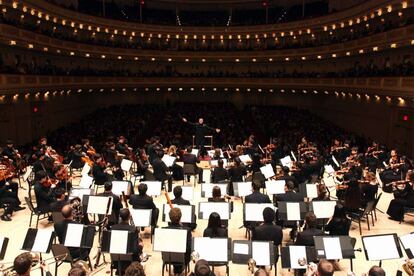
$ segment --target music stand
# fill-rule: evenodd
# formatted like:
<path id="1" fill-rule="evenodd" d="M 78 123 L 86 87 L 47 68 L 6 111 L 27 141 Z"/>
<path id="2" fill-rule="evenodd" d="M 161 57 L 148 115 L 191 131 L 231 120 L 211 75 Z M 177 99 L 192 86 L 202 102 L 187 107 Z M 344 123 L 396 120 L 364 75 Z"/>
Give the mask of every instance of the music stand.
<path id="1" fill-rule="evenodd" d="M 95 231 L 95 227 L 76 223 L 69 223 L 67 226 L 64 238 L 64 243 L 63 241 L 64 246 L 68 247 L 83 248 L 92 248 L 93 246 Z"/>
<path id="2" fill-rule="evenodd" d="M 318 197 L 317 184 L 309 183 L 303 183 L 299 185 L 299 190 L 303 197 L 309 199 L 316 198 Z"/>
<path id="3" fill-rule="evenodd" d="M 194 190 L 193 186 L 178 185 L 181 187 L 182 191 L 182 198 L 189 201 L 193 201 L 194 197 Z M 176 198 L 175 197 L 173 193 L 174 192 L 170 192 L 170 198 L 172 199 Z"/>
<path id="4" fill-rule="evenodd" d="M 307 246 L 303 246 L 289 245 L 291 246 L 281 247 L 281 258 L 282 268 L 287 269 L 307 269 L 308 263 L 316 260 L 315 249 L 314 247 Z"/>
<path id="5" fill-rule="evenodd" d="M 131 190 L 132 184 L 130 181 L 112 181 L 112 193 L 116 194 L 114 195 L 120 196 L 124 193 L 127 197 L 128 196 L 131 194 Z"/>
<path id="6" fill-rule="evenodd" d="M 244 221 L 255 222 L 263 222 L 263 210 L 268 207 L 276 211 L 277 208 L 272 204 L 270 203 L 244 203 L 243 208 L 243 219 Z"/>
<path id="7" fill-rule="evenodd" d="M 406 254 L 409 259 L 413 259 L 414 257 L 414 232 L 412 232 L 410 233 L 399 237 L 399 239 L 403 247 Z"/>
<path id="8" fill-rule="evenodd" d="M 88 175 L 91 169 L 91 168 L 86 162 L 83 167 L 81 172 L 81 176 Z"/>
<path id="9" fill-rule="evenodd" d="M 128 172 L 131 170 L 132 164 L 133 162 L 130 160 L 125 158 L 123 159 L 122 160 L 120 166 L 123 171 Z"/>
<path id="10" fill-rule="evenodd" d="M 252 186 L 251 182 L 233 182 L 234 194 L 236 196 L 240 197 L 244 197 L 249 195 L 252 194 Z"/>
<path id="11" fill-rule="evenodd" d="M 292 164 L 292 161 L 289 155 L 285 156 L 284 158 L 280 159 L 280 161 L 283 167 L 286 167 L 291 168 Z"/>
<path id="12" fill-rule="evenodd" d="M 230 274 L 229 273 L 229 267 L 228 263 L 231 258 L 231 239 L 227 238 L 220 238 L 198 237 L 194 237 L 192 244 L 192 252 L 196 252 L 199 254 L 199 258 L 207 261 L 209 265 L 213 266 L 213 273 L 215 266 L 226 266 L 226 275 Z M 211 249 L 214 248 L 214 250 Z"/>
<path id="13" fill-rule="evenodd" d="M 195 210 L 195 206 L 193 205 L 179 205 L 173 204 L 174 209 L 175 208 L 179 208 L 180 209 L 182 214 L 181 221 L 183 223 L 195 223 L 194 218 Z M 171 209 L 169 205 L 170 204 L 164 204 L 163 207 L 163 215 L 162 217 L 164 222 L 171 222 L 169 216 L 169 212 Z"/>
<path id="14" fill-rule="evenodd" d="M 279 219 L 285 221 L 296 221 L 296 222 L 304 220 L 305 216 L 308 211 L 307 205 L 303 202 L 278 202 Z"/>
<path id="15" fill-rule="evenodd" d="M 362 241 L 366 258 L 367 260 L 372 261 L 379 261 L 379 267 L 382 263 L 382 260 L 399 259 L 403 256 L 401 248 L 399 243 L 397 233 L 393 233 L 391 234 L 386 234 L 367 236 L 362 236 Z"/>
<path id="16" fill-rule="evenodd" d="M 69 200 L 77 197 L 82 201 L 84 195 L 92 195 L 94 194 L 94 190 L 92 189 L 74 188 L 72 188 L 69 196 Z"/>
<path id="17" fill-rule="evenodd" d="M 276 263 L 275 262 L 275 251 L 274 246 L 272 241 L 252 241 L 251 248 L 252 246 L 252 253 L 251 257 L 255 260 L 256 264 L 256 266 L 271 266 Z"/>
<path id="18" fill-rule="evenodd" d="M 251 241 L 243 240 L 233 240 L 231 250 L 231 255 L 232 253 L 231 259 L 234 264 L 247 264 L 249 259 L 250 258 L 252 253 L 251 250 Z"/>
<path id="19" fill-rule="evenodd" d="M 347 236 L 314 236 L 315 247 L 318 259 L 336 260 L 347 259 L 354 259 L 355 257 L 354 248 L 351 241 L 351 237 Z"/>
<path id="20" fill-rule="evenodd" d="M 268 181 L 265 181 L 265 185 L 266 189 L 268 195 L 283 194 L 285 193 L 285 185 L 286 181 L 284 180 L 272 180 Z"/>
<path id="21" fill-rule="evenodd" d="M 0 261 L 4 259 L 7 247 L 9 240 L 9 238 L 5 237 L 0 237 Z"/>
<path id="22" fill-rule="evenodd" d="M 109 231 L 103 231 L 102 238 L 102 252 L 111 254 L 111 258 L 112 262 L 117 262 L 118 272 L 119 275 L 122 275 L 122 268 L 121 261 L 133 261 L 133 237 L 134 233 L 126 230 L 111 230 Z"/>
<path id="23" fill-rule="evenodd" d="M 221 220 L 229 220 L 231 217 L 230 207 L 230 203 L 228 202 L 199 202 L 199 206 L 198 211 L 199 209 L 198 218 L 201 219 L 208 220 L 211 213 L 214 212 L 218 213 L 220 216 Z"/>
<path id="24" fill-rule="evenodd" d="M 220 188 L 221 192 L 221 197 L 225 197 L 223 196 L 228 193 L 227 192 L 228 183 L 202 183 L 201 186 L 201 197 L 204 198 L 208 198 L 212 197 L 212 191 L 214 186 L 218 186 Z"/>
<path id="25" fill-rule="evenodd" d="M 153 209 L 137 209 L 129 208 L 133 222 L 136 227 L 147 227 L 151 226 L 152 210 Z"/>
<path id="26" fill-rule="evenodd" d="M 162 182 L 160 181 L 144 181 L 140 183 L 144 183 L 147 185 L 148 189 L 146 193 L 149 196 L 160 196 L 161 194 Z"/>
<path id="27" fill-rule="evenodd" d="M 273 168 L 271 164 L 267 164 L 264 166 L 260 167 L 260 170 L 262 174 L 263 174 L 266 179 L 269 179 L 276 175 L 275 174 Z"/>
<path id="28" fill-rule="evenodd" d="M 40 263 L 42 260 L 42 253 L 49 253 L 51 249 L 52 244 L 55 237 L 55 233 L 53 231 L 45 229 L 41 229 L 29 228 L 27 232 L 23 243 L 22 250 L 39 253 L 39 257 Z M 41 269 L 41 275 L 43 275 L 43 269 Z"/>
<path id="29" fill-rule="evenodd" d="M 244 155 L 240 155 L 239 158 L 241 162 L 245 165 L 247 165 L 252 162 L 252 160 L 250 156 L 246 154 Z"/>
<path id="30" fill-rule="evenodd" d="M 162 158 L 162 160 L 165 164 L 167 167 L 171 167 L 173 166 L 176 159 L 177 158 L 169 155 L 164 155 Z"/>
<path id="31" fill-rule="evenodd" d="M 82 205 L 84 206 L 84 210 L 86 210 L 86 213 L 90 214 L 107 215 L 111 215 L 112 213 L 112 206 L 113 202 L 112 197 L 102 196 L 84 195 L 82 201 Z"/>
<path id="32" fill-rule="evenodd" d="M 337 201 L 332 200 L 328 200 L 326 201 L 312 201 L 310 205 L 309 206 L 309 211 L 312 211 L 315 215 L 317 219 L 328 219 L 332 217 L 334 213 L 335 207 L 337 203 Z"/>

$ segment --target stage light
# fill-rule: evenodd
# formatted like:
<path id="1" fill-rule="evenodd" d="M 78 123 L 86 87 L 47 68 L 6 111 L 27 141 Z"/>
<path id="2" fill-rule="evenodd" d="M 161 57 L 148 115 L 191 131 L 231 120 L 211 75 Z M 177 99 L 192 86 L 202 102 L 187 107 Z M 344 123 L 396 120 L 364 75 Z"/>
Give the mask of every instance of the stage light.
<path id="1" fill-rule="evenodd" d="M 252 62 L 256 62 L 257 61 L 254 57 L 252 60 Z"/>
<path id="2" fill-rule="evenodd" d="M 171 62 L 173 60 L 170 58 L 168 58 L 168 62 Z"/>
<path id="3" fill-rule="evenodd" d="M 47 47 L 43 47 L 43 51 L 46 52 L 48 51 L 48 48 Z"/>
<path id="4" fill-rule="evenodd" d="M 302 56 L 302 60 L 306 60 L 306 57 L 304 56 Z"/>
<path id="5" fill-rule="evenodd" d="M 13 45 L 11 46 L 16 45 L 16 41 L 15 40 L 12 40 L 10 41 L 10 45 Z"/>
<path id="6" fill-rule="evenodd" d="M 32 44 L 28 44 L 28 48 L 31 49 L 35 48 L 34 47 L 34 45 Z"/>
<path id="7" fill-rule="evenodd" d="M 392 48 L 396 48 L 397 46 L 397 44 L 395 43 L 393 43 L 389 46 Z"/>
<path id="8" fill-rule="evenodd" d="M 408 7 L 408 2 L 407 1 L 403 1 L 402 4 L 402 8 L 405 9 Z"/>
<path id="9" fill-rule="evenodd" d="M 329 27 L 325 26 L 323 27 L 324 31 L 327 31 L 329 29 L 327 28 Z"/>
<path id="10" fill-rule="evenodd" d="M 152 56 L 151 61 L 155 61 L 155 58 L 153 57 Z"/>
<path id="11" fill-rule="evenodd" d="M 241 61 L 237 58 L 237 59 L 234 60 L 237 62 Z"/>
<path id="12" fill-rule="evenodd" d="M 318 54 L 317 59 L 321 59 L 322 57 L 323 56 L 319 55 Z"/>
<path id="13" fill-rule="evenodd" d="M 332 57 L 335 58 L 337 57 L 337 54 L 332 54 Z"/>
<path id="14" fill-rule="evenodd" d="M 273 60 L 273 58 L 269 58 L 269 62 L 272 62 Z"/>
<path id="15" fill-rule="evenodd" d="M 364 52 L 363 48 L 362 50 L 361 48 L 359 51 L 360 54 L 363 54 Z"/>
<path id="16" fill-rule="evenodd" d="M 285 93 L 285 90 L 283 89 L 280 90 L 281 93 Z"/>
<path id="17" fill-rule="evenodd" d="M 373 51 L 378 51 L 378 47 L 376 45 L 374 48 L 373 46 Z"/>
<path id="18" fill-rule="evenodd" d="M 105 55 L 101 55 L 101 58 L 104 59 L 107 57 Z"/>
<path id="19" fill-rule="evenodd" d="M 287 58 L 286 56 L 285 61 L 289 61 L 290 60 L 288 56 Z"/>

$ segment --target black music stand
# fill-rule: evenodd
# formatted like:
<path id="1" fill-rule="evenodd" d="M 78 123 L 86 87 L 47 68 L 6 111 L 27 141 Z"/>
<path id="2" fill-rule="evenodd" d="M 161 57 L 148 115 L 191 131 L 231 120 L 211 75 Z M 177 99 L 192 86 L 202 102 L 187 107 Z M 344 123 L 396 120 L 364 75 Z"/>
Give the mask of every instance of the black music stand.
<path id="1" fill-rule="evenodd" d="M 315 247 L 306 246 L 302 246 L 290 245 L 292 246 L 281 247 L 281 258 L 282 268 L 287 269 L 306 269 L 309 263 L 317 260 L 316 256 Z"/>
<path id="2" fill-rule="evenodd" d="M 409 259 L 413 259 L 414 257 L 414 246 L 413 248 L 414 242 L 414 232 L 412 232 L 408 234 L 403 236 L 400 236 L 399 239 L 403 247 L 406 254 Z"/>
<path id="3" fill-rule="evenodd" d="M 362 241 L 366 258 L 367 260 L 372 261 L 379 261 L 379 266 L 381 266 L 383 260 L 399 259 L 403 256 L 400 244 L 396 233 L 392 233 L 390 234 L 386 234 L 366 236 L 362 236 Z"/>
<path id="4" fill-rule="evenodd" d="M 102 252 L 106 253 L 110 253 L 111 261 L 117 263 L 118 275 L 122 276 L 122 261 L 128 261 L 133 262 L 133 242 L 134 238 L 133 237 L 134 233 L 126 230 L 110 230 L 108 231 L 103 231 L 102 235 Z M 116 242 L 111 240 L 116 238 Z M 112 270 L 112 264 L 111 267 Z"/>
<path id="5" fill-rule="evenodd" d="M 308 212 L 308 208 L 305 202 L 288 202 L 280 201 L 282 202 L 278 202 L 278 215 L 280 220 L 292 222 L 296 221 L 300 221 L 304 220 L 305 217 L 307 212 Z M 297 206 L 297 208 L 295 207 L 293 206 Z M 292 206 L 293 208 L 290 207 Z"/>
<path id="6" fill-rule="evenodd" d="M 9 238 L 5 237 L 0 237 L 0 261 L 4 259 L 5 255 L 9 240 Z"/>
<path id="7" fill-rule="evenodd" d="M 192 241 L 192 251 L 198 252 L 200 259 L 205 259 L 212 268 L 214 273 L 214 267 L 222 266 L 226 266 L 226 275 L 229 275 L 229 267 L 228 263 L 231 258 L 231 238 L 218 238 L 198 237 L 194 237 Z M 226 252 L 225 256 L 219 256 L 216 252 Z M 214 250 L 211 249 L 214 248 Z"/>
<path id="8" fill-rule="evenodd" d="M 355 252 L 354 247 L 352 244 L 351 237 L 347 236 L 315 236 L 314 239 L 315 246 L 317 258 L 320 259 L 334 260 L 349 259 L 351 266 L 351 272 L 353 269 L 353 261 L 352 261 L 355 257 Z"/>

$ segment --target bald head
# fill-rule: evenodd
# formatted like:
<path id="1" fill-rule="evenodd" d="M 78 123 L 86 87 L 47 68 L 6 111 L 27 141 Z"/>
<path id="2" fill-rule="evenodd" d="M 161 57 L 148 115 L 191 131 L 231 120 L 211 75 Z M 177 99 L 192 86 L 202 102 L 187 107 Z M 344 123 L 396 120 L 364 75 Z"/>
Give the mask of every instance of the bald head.
<path id="1" fill-rule="evenodd" d="M 65 205 L 62 209 L 62 211 L 61 212 L 64 218 L 67 219 L 72 217 L 72 214 L 73 210 L 71 206 L 69 205 Z"/>
<path id="2" fill-rule="evenodd" d="M 332 263 L 326 260 L 322 260 L 319 262 L 318 269 L 318 275 L 321 276 L 333 276 L 334 274 L 334 268 Z"/>

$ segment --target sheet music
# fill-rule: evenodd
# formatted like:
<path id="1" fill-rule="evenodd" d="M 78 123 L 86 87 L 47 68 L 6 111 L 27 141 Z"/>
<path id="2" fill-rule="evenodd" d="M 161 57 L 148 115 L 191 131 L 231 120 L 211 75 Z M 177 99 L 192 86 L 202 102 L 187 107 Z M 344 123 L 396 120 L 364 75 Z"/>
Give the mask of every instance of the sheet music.
<path id="1" fill-rule="evenodd" d="M 134 224 L 137 227 L 145 227 L 150 226 L 151 222 L 152 210 L 150 209 L 133 209 L 132 207 L 130 208 L 129 208 Z"/>
<path id="2" fill-rule="evenodd" d="M 90 172 L 91 168 L 87 163 L 85 163 L 82 169 L 81 174 L 82 176 L 86 175 Z"/>
<path id="3" fill-rule="evenodd" d="M 3 248 L 3 245 L 5 237 L 1 236 L 0 237 L 0 254 Z"/>
<path id="4" fill-rule="evenodd" d="M 335 173 L 335 171 L 333 167 L 331 166 L 333 165 L 325 165 L 324 167 L 324 171 L 328 174 L 330 175 L 331 174 Z"/>
<path id="5" fill-rule="evenodd" d="M 79 186 L 84 189 L 89 189 L 92 185 L 93 181 L 93 177 L 91 177 L 86 174 L 84 175 L 82 175 Z"/>
<path id="6" fill-rule="evenodd" d="M 36 235 L 34 243 L 32 248 L 31 251 L 32 252 L 46 253 L 52 236 L 53 231 L 45 229 L 38 229 Z"/>
<path id="7" fill-rule="evenodd" d="M 294 161 L 297 162 L 297 159 L 293 151 L 291 151 L 291 155 Z"/>
<path id="8" fill-rule="evenodd" d="M 273 204 L 269 203 L 245 203 L 244 205 L 245 219 L 247 221 L 256 221 L 260 222 L 263 221 L 263 210 L 268 207 L 274 210 L 276 210 L 276 208 Z"/>
<path id="9" fill-rule="evenodd" d="M 211 167 L 218 167 L 218 160 L 211 160 L 210 163 Z M 228 161 L 227 159 L 221 159 L 223 162 L 223 166 L 224 168 L 227 167 Z"/>
<path id="10" fill-rule="evenodd" d="M 176 159 L 177 158 L 172 156 L 166 155 L 165 154 L 162 158 L 162 160 L 165 164 L 168 168 L 169 167 L 173 166 L 174 163 Z"/>
<path id="11" fill-rule="evenodd" d="M 292 161 L 289 155 L 281 159 L 280 160 L 282 164 L 282 166 L 287 167 L 289 167 L 289 169 L 292 165 Z"/>
<path id="12" fill-rule="evenodd" d="M 306 252 L 306 247 L 304 246 L 289 246 L 290 264 L 291 268 L 294 269 L 306 269 L 307 267 L 308 262 Z M 305 259 L 306 261 L 304 265 L 300 265 L 299 262 L 300 259 Z"/>
<path id="13" fill-rule="evenodd" d="M 285 180 L 269 180 L 271 181 L 266 181 L 265 184 L 268 196 L 269 195 L 280 194 L 284 194 L 285 192 L 284 188 L 285 186 Z"/>
<path id="14" fill-rule="evenodd" d="M 317 184 L 306 184 L 306 197 L 311 198 L 317 198 L 318 196 L 317 188 Z"/>
<path id="15" fill-rule="evenodd" d="M 376 178 L 378 182 L 380 187 L 383 187 L 383 183 L 380 176 L 379 171 L 378 169 L 376 172 Z"/>
<path id="16" fill-rule="evenodd" d="M 89 189 L 80 189 L 72 188 L 70 194 L 69 199 L 74 199 L 72 198 L 78 197 L 82 200 L 84 195 L 91 195 L 93 192 L 93 190 Z"/>
<path id="17" fill-rule="evenodd" d="M 251 194 L 252 194 L 252 184 L 249 182 L 235 182 L 233 183 L 235 192 L 237 187 L 237 196 L 242 197 L 247 196 Z"/>
<path id="18" fill-rule="evenodd" d="M 336 166 L 339 167 L 340 167 L 340 165 L 338 161 L 337 160 L 334 155 L 332 155 L 332 159 Z"/>
<path id="19" fill-rule="evenodd" d="M 238 254 L 247 255 L 249 254 L 249 245 L 244 243 L 234 243 L 234 254 Z"/>
<path id="20" fill-rule="evenodd" d="M 130 160 L 124 158 L 123 160 L 122 158 L 121 164 L 120 166 L 123 171 L 129 172 L 131 168 L 133 162 Z"/>
<path id="21" fill-rule="evenodd" d="M 140 183 L 145 183 L 147 185 L 148 189 L 146 193 L 149 196 L 157 196 L 161 195 L 161 189 L 162 185 L 161 181 L 145 181 Z"/>
<path id="22" fill-rule="evenodd" d="M 269 246 L 269 242 L 259 242 L 255 241 L 253 242 L 252 243 L 252 258 L 256 261 L 256 265 L 259 266 L 264 266 L 269 265 L 271 264 L 270 257 Z"/>
<path id="23" fill-rule="evenodd" d="M 230 217 L 230 206 L 228 202 L 200 202 L 199 205 L 199 211 L 202 215 L 202 219 L 208 219 L 211 213 L 215 212 L 219 214 L 221 219 L 224 220 L 228 220 Z"/>
<path id="24" fill-rule="evenodd" d="M 182 189 L 182 198 L 189 201 L 192 201 L 194 197 L 194 190 L 193 186 L 182 186 L 180 185 Z M 171 199 L 175 199 L 173 192 L 170 192 L 169 194 Z"/>
<path id="25" fill-rule="evenodd" d="M 187 230 L 181 229 L 156 228 L 155 228 L 154 236 L 154 240 L 153 247 L 154 251 L 181 253 L 186 252 L 187 240 Z"/>
<path id="26" fill-rule="evenodd" d="M 215 153 L 215 150 L 208 150 L 207 152 L 210 157 L 213 158 Z M 222 150 L 220 148 L 220 157 L 223 158 L 224 158 L 224 155 Z"/>
<path id="27" fill-rule="evenodd" d="M 267 164 L 267 165 L 260 167 L 260 170 L 267 180 L 268 179 L 272 177 L 276 175 L 275 174 L 272 166 L 270 165 L 272 164 Z"/>
<path id="28" fill-rule="evenodd" d="M 65 238 L 64 245 L 68 247 L 80 247 L 81 245 L 82 238 L 84 226 L 83 224 L 68 223 Z"/>
<path id="29" fill-rule="evenodd" d="M 299 221 L 301 220 L 300 215 L 300 204 L 297 202 L 288 202 L 286 203 L 287 213 L 287 220 L 290 221 Z"/>
<path id="30" fill-rule="evenodd" d="M 321 219 L 324 218 L 329 218 L 333 216 L 335 207 L 336 205 L 336 201 L 312 201 L 311 203 L 313 207 L 313 211 L 316 217 Z"/>
<path id="31" fill-rule="evenodd" d="M 130 183 L 127 181 L 112 181 L 112 191 L 114 194 L 119 196 L 122 195 L 122 191 L 123 193 L 124 191 L 125 195 L 129 195 L 129 193 Z"/>
<path id="32" fill-rule="evenodd" d="M 246 155 L 240 155 L 239 157 L 240 161 L 246 165 L 247 163 L 251 163 L 252 161 L 252 160 L 249 155 L 245 154 Z"/>
<path id="33" fill-rule="evenodd" d="M 108 207 L 108 200 L 112 201 L 111 202 L 108 211 L 108 215 L 112 214 L 112 208 L 113 202 L 112 197 L 100 196 L 89 196 L 87 209 L 87 213 L 92 214 L 98 214 L 105 215 Z"/>
<path id="34" fill-rule="evenodd" d="M 173 207 L 179 208 L 180 209 L 182 214 L 181 221 L 183 223 L 190 223 L 192 222 L 193 214 L 193 209 L 192 205 L 179 205 L 173 204 Z M 164 204 L 164 208 L 165 220 L 166 222 L 170 222 L 169 214 L 170 208 L 169 204 Z"/>
<path id="35" fill-rule="evenodd" d="M 402 244 L 405 249 L 406 250 L 410 250 L 412 255 L 413 253 L 414 255 L 414 234 L 412 233 L 402 236 L 399 237 L 399 238 Z M 1 245 L 0 248 L 1 250 Z"/>
<path id="36" fill-rule="evenodd" d="M 221 197 L 225 197 L 223 196 L 227 194 L 227 188 L 228 184 L 226 182 L 225 184 L 221 183 L 203 183 L 202 186 L 202 193 L 204 193 L 204 198 L 211 198 L 212 196 L 212 191 L 214 186 L 218 186 L 220 188 L 221 192 Z"/>
<path id="37" fill-rule="evenodd" d="M 324 183 L 328 189 L 332 188 L 336 188 L 336 185 L 335 180 L 333 176 L 328 176 L 330 177 L 324 177 L 323 180 Z"/>
<path id="38" fill-rule="evenodd" d="M 204 259 L 210 262 L 228 262 L 228 238 L 217 238 L 199 237 L 195 237 L 194 240 L 194 251 L 199 252 L 200 259 Z"/>
<path id="39" fill-rule="evenodd" d="M 26 169 L 26 171 L 23 176 L 23 180 L 26 182 L 27 181 L 29 177 L 32 172 L 33 168 L 32 166 L 27 166 Z"/>
<path id="40" fill-rule="evenodd" d="M 111 230 L 110 245 L 109 251 L 113 254 L 125 254 L 127 253 L 128 245 L 128 231 L 124 230 Z"/>
<path id="41" fill-rule="evenodd" d="M 383 260 L 390 259 L 398 259 L 400 258 L 396 243 L 393 235 L 384 235 L 382 236 L 374 236 L 362 237 L 365 250 L 367 251 L 368 260 L 373 261 Z"/>
<path id="42" fill-rule="evenodd" d="M 198 156 L 199 150 L 197 149 L 192 149 L 191 154 L 195 154 L 193 155 Z"/>
<path id="43" fill-rule="evenodd" d="M 327 260 L 332 260 L 343 259 L 341 248 L 340 241 L 339 237 L 323 237 L 323 241 L 325 252 L 325 256 Z"/>

